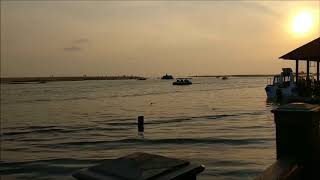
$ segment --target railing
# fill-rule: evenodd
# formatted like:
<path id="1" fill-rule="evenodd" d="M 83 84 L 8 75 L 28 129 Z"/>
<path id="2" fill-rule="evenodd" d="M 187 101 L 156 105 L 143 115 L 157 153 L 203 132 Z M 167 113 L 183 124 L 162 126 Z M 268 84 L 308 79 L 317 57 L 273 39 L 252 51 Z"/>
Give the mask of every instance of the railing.
<path id="1" fill-rule="evenodd" d="M 320 97 L 320 81 L 312 80 L 314 81 L 308 80 L 300 79 L 297 84 L 298 92 L 300 96 L 305 97 Z"/>
<path id="2" fill-rule="evenodd" d="M 273 78 L 267 78 L 267 85 L 272 85 L 273 84 L 272 80 L 273 82 Z"/>

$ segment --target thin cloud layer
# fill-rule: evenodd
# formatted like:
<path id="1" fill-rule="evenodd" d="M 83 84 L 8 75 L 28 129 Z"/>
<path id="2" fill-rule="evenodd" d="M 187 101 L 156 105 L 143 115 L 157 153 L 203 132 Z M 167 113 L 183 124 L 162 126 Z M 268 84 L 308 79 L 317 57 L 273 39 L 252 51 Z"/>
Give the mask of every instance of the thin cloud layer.
<path id="1" fill-rule="evenodd" d="M 82 51 L 83 49 L 82 45 L 83 47 L 83 45 L 88 43 L 89 41 L 89 39 L 85 38 L 82 38 L 78 39 L 72 41 L 72 46 L 70 47 L 66 47 L 65 46 L 64 51 L 71 52 Z"/>
<path id="2" fill-rule="evenodd" d="M 77 39 L 72 42 L 76 44 L 82 44 L 90 42 L 89 41 L 89 39 L 85 38 L 79 38 L 81 39 Z"/>
<path id="3" fill-rule="evenodd" d="M 83 49 L 81 47 L 75 46 L 70 46 L 72 47 L 68 47 L 64 48 L 64 51 L 71 52 L 80 51 Z"/>

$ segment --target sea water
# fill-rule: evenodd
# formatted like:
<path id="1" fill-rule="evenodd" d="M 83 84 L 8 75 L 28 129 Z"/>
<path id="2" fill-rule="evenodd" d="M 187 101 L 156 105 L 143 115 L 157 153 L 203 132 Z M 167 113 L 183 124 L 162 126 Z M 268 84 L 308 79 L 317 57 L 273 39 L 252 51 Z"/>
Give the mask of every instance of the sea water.
<path id="1" fill-rule="evenodd" d="M 232 77 L 227 80 L 212 77 L 210 78 L 193 78 L 191 86 L 172 86 L 172 80 L 163 80 L 152 78 L 144 81 L 130 80 L 55 82 L 40 84 L 1 84 L 1 158 L 0 175 L 2 179 L 72 179 L 71 174 L 77 170 L 97 164 L 104 159 L 120 157 L 135 152 L 145 152 L 189 160 L 205 165 L 206 170 L 197 177 L 201 180 L 235 179 L 239 180 L 252 179 L 275 161 L 275 129 L 271 109 L 276 106 L 266 102 L 266 96 L 264 90 L 266 77 L 248 77 L 244 78 Z M 145 116 L 145 127 L 144 138 L 138 137 L 137 126 L 137 116 Z"/>

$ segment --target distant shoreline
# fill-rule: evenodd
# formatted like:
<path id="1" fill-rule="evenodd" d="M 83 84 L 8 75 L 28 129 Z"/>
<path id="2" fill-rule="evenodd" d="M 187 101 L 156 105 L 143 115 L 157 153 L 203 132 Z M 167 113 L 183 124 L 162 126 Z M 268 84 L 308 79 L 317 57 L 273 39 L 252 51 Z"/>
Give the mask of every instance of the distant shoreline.
<path id="1" fill-rule="evenodd" d="M 30 84 L 35 83 L 33 84 L 40 83 L 52 82 L 61 81 L 78 81 L 97 80 L 137 80 L 142 78 L 144 77 L 136 76 L 127 76 L 123 75 L 125 76 L 85 76 L 65 77 L 20 77 L 12 77 L 0 78 L 1 79 L 1 83 L 10 84 Z"/>
<path id="2" fill-rule="evenodd" d="M 200 75 L 188 76 L 191 77 L 221 77 L 225 76 L 230 77 L 272 77 L 276 75 L 274 74 L 254 74 L 250 75 Z"/>
<path id="3" fill-rule="evenodd" d="M 77 81 L 98 80 L 137 80 L 142 79 L 145 77 L 137 76 L 127 76 L 123 75 L 125 76 L 76 76 L 56 77 L 10 77 L 0 78 L 1 82 L 1 83 L 8 84 L 33 84 L 50 82 L 63 81 Z M 199 75 L 187 76 L 190 77 L 221 77 L 225 76 L 232 77 L 272 77 L 275 75 L 271 74 L 260 74 L 256 75 Z"/>

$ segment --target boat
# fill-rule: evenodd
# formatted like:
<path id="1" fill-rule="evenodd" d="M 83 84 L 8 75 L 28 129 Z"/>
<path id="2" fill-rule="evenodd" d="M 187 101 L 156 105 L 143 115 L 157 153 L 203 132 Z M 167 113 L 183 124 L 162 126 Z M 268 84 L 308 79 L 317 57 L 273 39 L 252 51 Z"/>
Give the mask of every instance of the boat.
<path id="1" fill-rule="evenodd" d="M 229 78 L 227 76 L 223 76 L 222 79 L 223 80 L 227 80 Z"/>
<path id="2" fill-rule="evenodd" d="M 172 75 L 169 75 L 167 74 L 161 77 L 163 78 L 160 78 L 166 80 L 169 79 L 174 79 Z"/>
<path id="3" fill-rule="evenodd" d="M 298 89 L 294 80 L 294 74 L 291 68 L 282 68 L 282 72 L 278 75 L 276 75 L 273 77 L 273 81 L 271 78 L 268 80 L 268 84 L 265 88 L 265 89 L 267 96 L 268 99 L 279 99 L 286 98 L 297 97 L 298 95 Z"/>
<path id="4" fill-rule="evenodd" d="M 175 85 L 190 85 L 193 83 L 187 78 L 177 78 L 177 80 L 171 84 Z"/>

